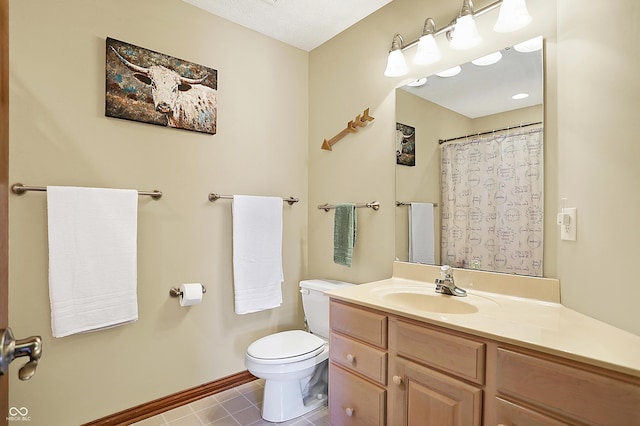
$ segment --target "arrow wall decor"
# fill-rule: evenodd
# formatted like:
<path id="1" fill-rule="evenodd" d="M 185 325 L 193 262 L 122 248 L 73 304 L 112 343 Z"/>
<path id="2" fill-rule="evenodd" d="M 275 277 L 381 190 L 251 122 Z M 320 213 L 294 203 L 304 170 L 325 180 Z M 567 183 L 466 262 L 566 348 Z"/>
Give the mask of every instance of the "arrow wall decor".
<path id="1" fill-rule="evenodd" d="M 363 115 L 358 115 L 355 119 L 348 122 L 346 128 L 332 138 L 328 140 L 325 138 L 321 147 L 322 149 L 332 151 L 332 146 L 341 139 L 348 134 L 357 132 L 359 127 L 363 127 L 367 125 L 367 122 L 375 120 L 375 118 L 369 115 L 369 108 L 364 110 Z"/>

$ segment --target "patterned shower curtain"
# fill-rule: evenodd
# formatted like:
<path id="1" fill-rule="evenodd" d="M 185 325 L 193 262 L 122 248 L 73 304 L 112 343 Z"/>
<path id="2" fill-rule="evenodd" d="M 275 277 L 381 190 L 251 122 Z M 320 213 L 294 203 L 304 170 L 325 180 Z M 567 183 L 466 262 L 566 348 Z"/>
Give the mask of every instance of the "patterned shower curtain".
<path id="1" fill-rule="evenodd" d="M 543 276 L 543 183 L 543 128 L 534 129 L 521 130 L 475 138 L 456 143 L 449 143 L 442 146 L 441 178 L 442 192 L 442 218 L 441 249 L 442 263 L 451 266 L 535 276 Z"/>

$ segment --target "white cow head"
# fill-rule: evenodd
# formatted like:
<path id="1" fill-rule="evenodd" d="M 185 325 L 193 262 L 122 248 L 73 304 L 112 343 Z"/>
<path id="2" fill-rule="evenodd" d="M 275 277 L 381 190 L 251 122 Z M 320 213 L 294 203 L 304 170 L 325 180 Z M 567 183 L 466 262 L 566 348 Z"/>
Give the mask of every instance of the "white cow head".
<path id="1" fill-rule="evenodd" d="M 120 55 L 112 45 L 110 47 L 119 59 L 130 69 L 134 71 L 134 75 L 137 79 L 146 84 L 151 86 L 155 109 L 159 112 L 164 114 L 171 115 L 176 109 L 176 104 L 180 92 L 185 92 L 191 89 L 193 84 L 200 84 L 205 81 L 208 75 L 196 79 L 183 77 L 174 71 L 159 65 L 154 65 L 148 68 L 133 64 Z"/>

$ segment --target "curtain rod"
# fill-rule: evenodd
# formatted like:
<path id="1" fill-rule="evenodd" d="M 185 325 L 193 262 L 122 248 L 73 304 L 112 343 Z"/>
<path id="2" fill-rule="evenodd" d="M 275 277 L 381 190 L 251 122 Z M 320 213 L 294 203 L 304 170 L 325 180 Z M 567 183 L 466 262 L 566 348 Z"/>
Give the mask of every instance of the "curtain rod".
<path id="1" fill-rule="evenodd" d="M 542 124 L 544 122 L 540 121 L 539 122 L 535 122 L 508 127 L 503 128 L 490 131 L 476 133 L 463 136 L 446 139 L 439 139 L 439 145 L 444 143 L 468 138 L 474 136 L 480 136 L 490 134 L 497 132 L 504 131 L 521 128 Z"/>

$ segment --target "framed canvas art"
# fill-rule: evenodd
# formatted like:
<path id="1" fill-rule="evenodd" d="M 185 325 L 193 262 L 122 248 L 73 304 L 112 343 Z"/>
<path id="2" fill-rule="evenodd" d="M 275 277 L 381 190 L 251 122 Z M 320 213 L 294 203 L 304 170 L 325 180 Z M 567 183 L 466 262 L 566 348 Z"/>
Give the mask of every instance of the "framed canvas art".
<path id="1" fill-rule="evenodd" d="M 400 165 L 415 166 L 415 128 L 411 126 L 400 123 L 396 123 L 396 163 Z"/>
<path id="2" fill-rule="evenodd" d="M 143 48 L 111 38 L 106 38 L 106 78 L 105 111 L 106 116 L 119 118 L 211 134 L 216 134 L 217 104 L 217 70 Z"/>

